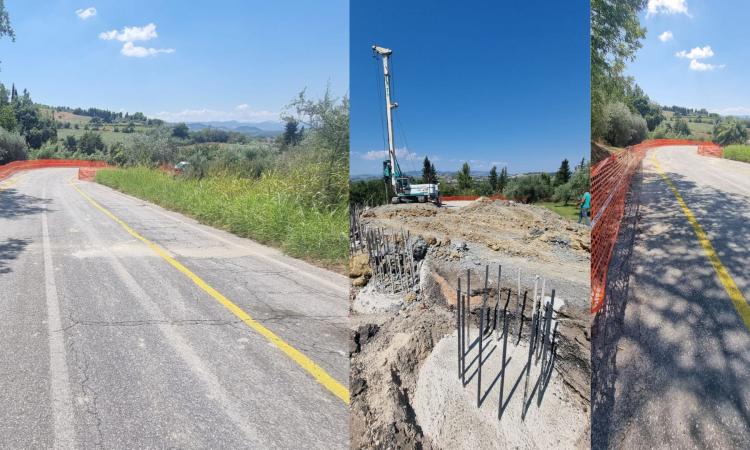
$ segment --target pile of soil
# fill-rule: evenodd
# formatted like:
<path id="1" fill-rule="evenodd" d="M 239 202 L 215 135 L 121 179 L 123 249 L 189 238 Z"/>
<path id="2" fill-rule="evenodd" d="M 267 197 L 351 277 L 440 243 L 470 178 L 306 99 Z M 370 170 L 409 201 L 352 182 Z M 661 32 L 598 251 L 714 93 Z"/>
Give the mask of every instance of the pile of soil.
<path id="1" fill-rule="evenodd" d="M 362 222 L 366 225 L 399 230 L 406 229 L 414 235 L 420 235 L 443 242 L 466 241 L 482 244 L 492 250 L 506 255 L 533 258 L 548 262 L 559 262 L 575 260 L 588 260 L 590 252 L 590 235 L 588 227 L 573 223 L 544 208 L 507 201 L 482 198 L 458 209 L 440 208 L 432 204 L 411 204 L 385 205 L 367 210 L 362 213 Z"/>

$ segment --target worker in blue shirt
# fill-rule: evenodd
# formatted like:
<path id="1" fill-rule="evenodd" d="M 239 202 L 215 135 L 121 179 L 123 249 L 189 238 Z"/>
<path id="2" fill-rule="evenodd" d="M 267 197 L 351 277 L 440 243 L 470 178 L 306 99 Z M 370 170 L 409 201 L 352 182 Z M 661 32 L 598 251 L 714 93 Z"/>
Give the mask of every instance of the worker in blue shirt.
<path id="1" fill-rule="evenodd" d="M 590 227 L 590 219 L 591 195 L 589 191 L 586 191 L 582 196 L 578 203 L 579 208 L 579 217 L 578 221 L 579 225 L 585 218 L 585 224 Z"/>

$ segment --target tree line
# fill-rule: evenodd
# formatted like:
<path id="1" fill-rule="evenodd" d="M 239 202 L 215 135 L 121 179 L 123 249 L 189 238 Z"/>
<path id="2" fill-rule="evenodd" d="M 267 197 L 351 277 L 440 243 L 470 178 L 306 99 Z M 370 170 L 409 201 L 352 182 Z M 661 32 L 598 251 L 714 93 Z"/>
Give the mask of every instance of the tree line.
<path id="1" fill-rule="evenodd" d="M 603 142 L 619 147 L 634 145 L 648 138 L 674 138 L 703 139 L 693 134 L 687 122 L 679 117 L 694 114 L 709 116 L 713 125 L 710 139 L 723 146 L 747 141 L 747 124 L 736 118 L 709 114 L 705 108 L 697 109 L 675 106 L 663 107 L 651 100 L 632 78 L 624 74 L 626 63 L 633 60 L 646 34 L 646 29 L 641 26 L 638 15 L 647 6 L 647 0 L 591 0 L 591 37 L 590 41 L 591 79 L 591 136 L 593 141 Z M 677 118 L 673 121 L 667 121 L 664 111 L 672 111 Z"/>
<path id="2" fill-rule="evenodd" d="M 507 198 L 526 203 L 532 203 L 542 201 L 555 201 L 567 205 L 571 200 L 579 197 L 589 189 L 589 175 L 590 163 L 584 159 L 572 169 L 568 160 L 563 160 L 557 172 L 553 174 L 545 173 L 521 175 L 510 177 L 505 166 L 498 172 L 496 165 L 492 167 L 487 177 L 475 177 L 468 162 L 464 162 L 460 170 L 452 174 L 445 175 L 440 179 L 433 163 L 425 156 L 421 178 L 411 177 L 411 183 L 431 183 L 440 182 L 440 191 L 442 196 L 489 196 L 500 193 Z M 388 180 L 379 177 L 378 179 L 350 181 L 350 203 L 357 205 L 367 205 L 374 206 L 389 203 L 393 193 Z"/>

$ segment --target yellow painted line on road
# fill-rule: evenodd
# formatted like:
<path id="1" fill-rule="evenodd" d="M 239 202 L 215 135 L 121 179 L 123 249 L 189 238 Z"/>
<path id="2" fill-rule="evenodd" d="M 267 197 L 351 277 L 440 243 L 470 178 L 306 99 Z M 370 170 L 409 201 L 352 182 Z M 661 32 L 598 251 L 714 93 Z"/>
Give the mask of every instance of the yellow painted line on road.
<path id="1" fill-rule="evenodd" d="M 679 205 L 692 227 L 706 255 L 718 276 L 719 280 L 729 296 L 746 327 L 750 330 L 750 306 L 737 286 L 726 268 L 722 263 L 707 235 L 698 222 L 694 214 L 689 208 L 679 192 L 670 179 L 663 170 L 655 156 L 651 156 L 657 171 L 666 183 L 676 198 Z"/>
<path id="2" fill-rule="evenodd" d="M 24 175 L 20 175 L 18 176 L 2 182 L 0 182 L 0 191 L 7 189 L 15 185 L 22 179 Z"/>
<path id="3" fill-rule="evenodd" d="M 149 248 L 175 268 L 186 276 L 196 285 L 217 301 L 252 329 L 260 334 L 278 348 L 311 375 L 322 385 L 332 393 L 348 404 L 350 400 L 348 389 L 336 380 L 304 354 L 296 349 L 263 325 L 254 319 L 247 313 L 171 256 L 161 247 L 145 238 L 120 219 L 89 196 L 71 182 L 73 188 L 90 203 L 123 228 L 132 236 L 146 244 Z"/>

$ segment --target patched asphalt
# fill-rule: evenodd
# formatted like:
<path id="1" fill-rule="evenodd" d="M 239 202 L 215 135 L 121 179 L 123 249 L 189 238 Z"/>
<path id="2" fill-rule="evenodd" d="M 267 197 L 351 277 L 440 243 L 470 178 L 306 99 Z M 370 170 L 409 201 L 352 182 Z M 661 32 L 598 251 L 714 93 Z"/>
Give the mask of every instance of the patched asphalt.
<path id="1" fill-rule="evenodd" d="M 348 448 L 348 406 L 278 348 L 240 320 L 206 292 L 82 197 L 72 183 L 140 234 L 157 245 L 279 337 L 311 359 L 341 385 L 348 386 L 347 278 L 282 255 L 278 251 L 200 224 L 191 219 L 93 183 L 76 181 L 76 169 L 44 169 L 17 174 L 18 182 L 0 192 L 0 380 L 0 448 L 49 448 L 66 443 L 67 434 L 77 448 Z M 50 326 L 50 311 L 59 310 L 59 329 Z M 45 251 L 52 265 L 45 273 Z M 42 222 L 47 218 L 47 248 Z M 64 351 L 55 352 L 57 342 Z"/>

